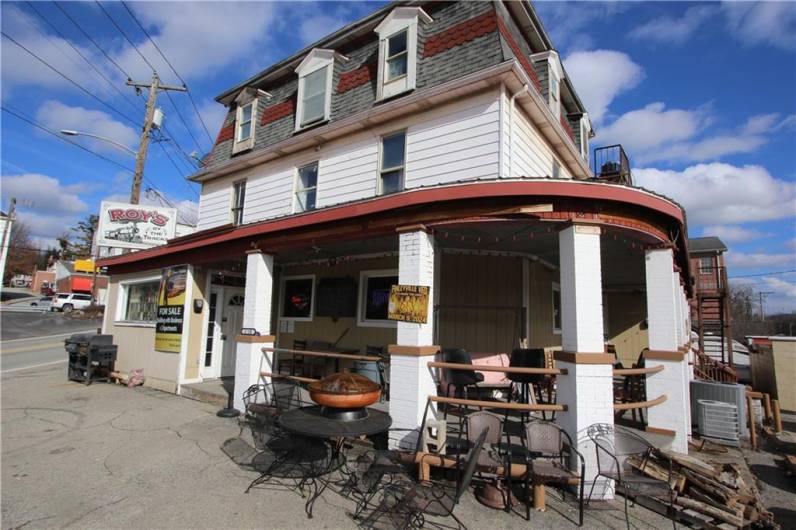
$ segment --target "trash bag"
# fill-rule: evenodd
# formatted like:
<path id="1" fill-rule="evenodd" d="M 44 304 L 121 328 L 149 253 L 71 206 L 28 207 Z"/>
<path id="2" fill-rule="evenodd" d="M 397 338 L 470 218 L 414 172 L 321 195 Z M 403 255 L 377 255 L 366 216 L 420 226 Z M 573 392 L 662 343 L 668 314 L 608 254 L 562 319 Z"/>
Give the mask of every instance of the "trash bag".
<path id="1" fill-rule="evenodd" d="M 143 373 L 143 369 L 132 369 L 129 373 L 128 379 L 127 386 L 131 388 L 131 387 L 143 385 L 145 378 Z"/>

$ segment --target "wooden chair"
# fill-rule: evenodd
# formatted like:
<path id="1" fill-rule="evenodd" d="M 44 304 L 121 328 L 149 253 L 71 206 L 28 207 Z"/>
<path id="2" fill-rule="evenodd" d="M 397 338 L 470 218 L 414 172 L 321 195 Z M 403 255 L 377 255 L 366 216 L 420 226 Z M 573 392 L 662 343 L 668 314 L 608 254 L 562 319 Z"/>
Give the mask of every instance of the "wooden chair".
<path id="1" fill-rule="evenodd" d="M 278 372 L 279 374 L 296 375 L 296 368 L 300 369 L 300 375 L 303 375 L 304 363 L 304 357 L 291 353 L 283 358 L 283 354 L 279 352 Z M 292 349 L 295 350 L 303 351 L 307 350 L 307 340 L 294 340 Z"/>

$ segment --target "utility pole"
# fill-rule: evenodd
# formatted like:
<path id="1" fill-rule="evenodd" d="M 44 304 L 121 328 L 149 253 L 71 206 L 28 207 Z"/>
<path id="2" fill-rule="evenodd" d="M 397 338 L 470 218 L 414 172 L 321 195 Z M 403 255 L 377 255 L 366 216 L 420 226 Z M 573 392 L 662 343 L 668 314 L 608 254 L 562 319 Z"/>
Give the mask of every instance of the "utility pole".
<path id="1" fill-rule="evenodd" d="M 148 147 L 150 133 L 153 126 L 153 121 L 158 90 L 187 91 L 186 87 L 181 87 L 165 85 L 160 84 L 160 80 L 156 72 L 153 72 L 152 83 L 138 83 L 128 79 L 127 85 L 135 87 L 136 91 L 140 91 L 143 88 L 147 88 L 149 92 L 146 106 L 145 119 L 140 141 L 139 148 L 137 152 L 135 170 L 131 190 L 130 201 L 133 205 L 139 203 L 141 183 L 143 176 L 144 169 Z"/>
<path id="2" fill-rule="evenodd" d="M 759 292 L 759 300 L 761 315 L 761 321 L 765 321 L 764 304 L 764 298 L 769 295 L 770 295 L 775 293 L 770 291 L 768 292 Z"/>
<path id="3" fill-rule="evenodd" d="M 0 289 L 2 288 L 2 284 L 5 274 L 5 269 L 7 257 L 9 250 L 11 231 L 12 225 L 14 221 L 16 205 L 16 198 L 11 198 L 2 236 L 2 247 L 0 247 Z"/>

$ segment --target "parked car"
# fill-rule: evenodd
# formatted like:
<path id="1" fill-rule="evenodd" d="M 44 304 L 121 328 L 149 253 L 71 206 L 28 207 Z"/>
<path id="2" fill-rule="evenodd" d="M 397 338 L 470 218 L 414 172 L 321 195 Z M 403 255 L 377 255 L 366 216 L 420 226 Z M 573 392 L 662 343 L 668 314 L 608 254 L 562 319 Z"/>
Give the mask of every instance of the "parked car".
<path id="1" fill-rule="evenodd" d="M 31 302 L 30 305 L 36 307 L 41 307 L 47 309 L 49 309 L 52 305 L 53 296 L 45 296 Z"/>
<path id="2" fill-rule="evenodd" d="M 75 309 L 86 309 L 91 305 L 92 299 L 91 294 L 67 293 L 57 293 L 53 299 L 51 309 L 53 311 L 60 311 L 68 313 Z"/>
<path id="3" fill-rule="evenodd" d="M 40 289 L 40 293 L 42 296 L 53 297 L 55 294 L 55 290 L 49 285 L 45 282 L 41 287 Z"/>

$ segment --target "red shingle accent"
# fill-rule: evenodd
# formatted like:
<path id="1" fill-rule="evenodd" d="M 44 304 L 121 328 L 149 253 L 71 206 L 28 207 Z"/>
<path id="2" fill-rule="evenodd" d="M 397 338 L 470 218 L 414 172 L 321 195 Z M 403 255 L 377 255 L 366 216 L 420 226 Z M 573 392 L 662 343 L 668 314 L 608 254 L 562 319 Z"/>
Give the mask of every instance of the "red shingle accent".
<path id="1" fill-rule="evenodd" d="M 517 59 L 520 63 L 534 84 L 537 90 L 541 93 L 541 84 L 530 61 L 511 34 L 510 31 L 501 17 L 497 17 L 497 25 L 500 33 L 506 41 Z"/>
<path id="2" fill-rule="evenodd" d="M 234 122 L 222 127 L 220 130 L 215 143 L 216 145 L 225 141 L 230 140 L 234 137 Z"/>
<path id="3" fill-rule="evenodd" d="M 338 94 L 344 93 L 354 88 L 367 84 L 376 77 L 375 67 L 376 67 L 375 63 L 367 63 L 352 71 L 343 73 L 341 75 L 336 90 Z"/>
<path id="4" fill-rule="evenodd" d="M 282 102 L 265 108 L 263 112 L 260 124 L 265 125 L 273 122 L 285 117 L 293 114 L 295 106 L 294 99 L 289 99 Z"/>
<path id="5" fill-rule="evenodd" d="M 428 37 L 425 42 L 424 57 L 430 57 L 437 54 L 490 33 L 496 31 L 498 22 L 496 14 L 493 9 L 486 13 L 460 23 L 440 32 Z"/>
<path id="6" fill-rule="evenodd" d="M 574 132 L 567 118 L 566 118 L 563 113 L 560 116 L 560 122 L 565 131 L 571 139 L 573 143 L 576 143 L 576 140 Z"/>

